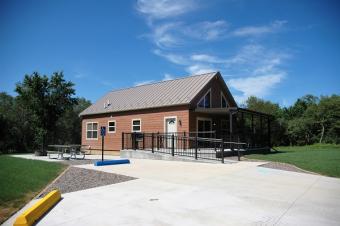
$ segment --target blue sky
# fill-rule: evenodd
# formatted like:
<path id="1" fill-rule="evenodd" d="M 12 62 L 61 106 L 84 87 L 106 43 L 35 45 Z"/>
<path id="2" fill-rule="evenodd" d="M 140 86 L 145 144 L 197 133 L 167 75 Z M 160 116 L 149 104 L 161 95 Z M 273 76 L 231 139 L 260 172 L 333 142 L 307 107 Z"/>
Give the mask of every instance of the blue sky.
<path id="1" fill-rule="evenodd" d="M 285 106 L 292 104 L 297 98 L 306 94 L 327 95 L 340 93 L 340 1 L 316 0 L 287 0 L 283 1 L 261 0 L 213 0 L 209 1 L 197 0 L 179 0 L 95 1 L 43 0 L 39 1 L 1 0 L 0 5 L 0 90 L 15 95 L 14 89 L 17 82 L 22 80 L 24 75 L 37 71 L 43 74 L 51 74 L 55 71 L 64 71 L 65 77 L 76 84 L 76 95 L 94 101 L 110 90 L 211 71 L 219 70 L 239 103 L 252 95 L 276 102 Z"/>

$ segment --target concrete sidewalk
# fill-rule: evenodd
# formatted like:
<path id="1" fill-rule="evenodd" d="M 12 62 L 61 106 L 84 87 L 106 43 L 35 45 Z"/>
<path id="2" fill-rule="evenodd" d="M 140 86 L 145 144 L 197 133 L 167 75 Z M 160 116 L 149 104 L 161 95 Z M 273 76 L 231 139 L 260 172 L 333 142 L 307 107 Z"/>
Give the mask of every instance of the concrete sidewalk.
<path id="1" fill-rule="evenodd" d="M 71 193 L 63 194 L 63 200 L 57 205 L 40 221 L 38 225 L 195 225 L 246 225 L 254 224 L 277 225 L 339 225 L 340 219 L 340 179 L 257 167 L 261 162 L 243 162 L 232 164 L 216 164 L 164 161 L 136 159 L 131 161 L 131 165 L 123 165 L 96 167 L 92 165 L 81 165 L 80 167 L 136 177 L 140 179 L 117 184 L 100 187 Z"/>

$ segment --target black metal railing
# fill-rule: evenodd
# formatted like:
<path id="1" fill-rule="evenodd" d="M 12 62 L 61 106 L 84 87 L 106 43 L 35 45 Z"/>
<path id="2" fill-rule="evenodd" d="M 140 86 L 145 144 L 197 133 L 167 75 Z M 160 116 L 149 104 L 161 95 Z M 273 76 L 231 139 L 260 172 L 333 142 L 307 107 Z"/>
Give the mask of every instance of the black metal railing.
<path id="1" fill-rule="evenodd" d="M 161 153 L 168 154 L 174 156 L 184 156 L 193 158 L 197 159 L 201 159 L 214 160 L 224 162 L 224 156 L 229 152 L 237 151 L 245 148 L 246 143 L 225 142 L 221 139 L 211 138 L 205 138 L 197 136 L 190 136 L 190 134 L 186 135 L 185 133 L 176 133 L 172 134 L 168 133 L 122 133 L 122 149 L 143 150 L 150 151 L 153 153 Z"/>

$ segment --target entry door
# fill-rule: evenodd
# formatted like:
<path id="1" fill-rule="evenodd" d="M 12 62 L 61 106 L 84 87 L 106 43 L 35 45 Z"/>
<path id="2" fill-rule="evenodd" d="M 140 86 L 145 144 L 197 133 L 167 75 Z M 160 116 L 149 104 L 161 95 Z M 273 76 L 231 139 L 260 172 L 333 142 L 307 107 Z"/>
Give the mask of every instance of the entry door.
<path id="1" fill-rule="evenodd" d="M 170 148 L 172 147 L 171 136 L 172 134 L 176 135 L 177 129 L 177 122 L 175 117 L 173 118 L 166 118 L 165 122 L 166 128 L 166 133 L 169 135 L 167 139 L 166 140 L 166 145 L 169 149 Z M 176 139 L 174 143 L 175 145 L 176 148 Z"/>

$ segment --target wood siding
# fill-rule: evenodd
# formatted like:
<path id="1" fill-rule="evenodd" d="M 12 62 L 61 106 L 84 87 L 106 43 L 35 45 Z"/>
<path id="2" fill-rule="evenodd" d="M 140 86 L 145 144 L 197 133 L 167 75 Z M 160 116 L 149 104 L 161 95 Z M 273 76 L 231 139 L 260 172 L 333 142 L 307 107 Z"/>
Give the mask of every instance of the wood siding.
<path id="1" fill-rule="evenodd" d="M 108 121 L 115 120 L 116 122 L 116 133 L 107 133 L 105 139 L 105 150 L 113 151 L 117 151 L 121 149 L 122 132 L 132 132 L 132 119 L 141 119 L 141 132 L 164 132 L 165 126 L 164 117 L 177 116 L 177 132 L 189 132 L 189 113 L 188 106 L 179 106 L 175 107 L 171 107 L 155 109 L 152 109 L 137 111 L 124 112 L 108 114 L 103 115 L 85 116 L 82 119 L 82 145 L 89 145 L 91 149 L 97 150 L 101 149 L 101 144 L 100 127 L 104 126 L 108 127 Z M 87 122 L 98 122 L 98 140 L 86 140 L 86 126 Z"/>

